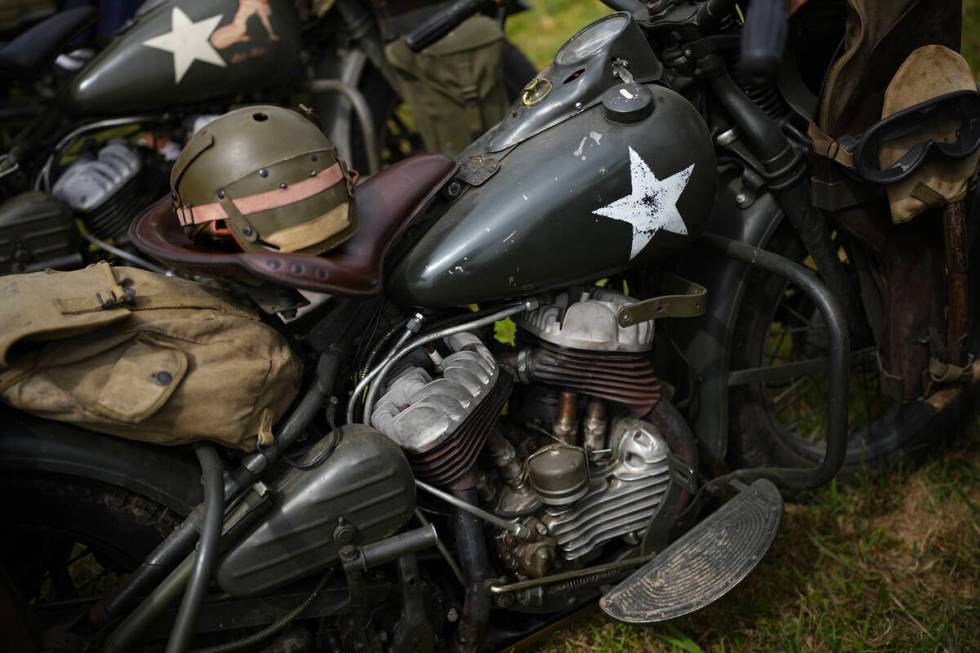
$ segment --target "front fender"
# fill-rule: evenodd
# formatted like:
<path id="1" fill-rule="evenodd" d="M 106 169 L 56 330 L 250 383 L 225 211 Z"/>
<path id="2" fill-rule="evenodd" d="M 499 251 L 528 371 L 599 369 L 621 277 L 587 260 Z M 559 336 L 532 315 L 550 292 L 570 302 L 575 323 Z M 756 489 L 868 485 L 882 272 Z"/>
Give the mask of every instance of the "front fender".
<path id="1" fill-rule="evenodd" d="M 706 461 L 711 463 L 723 461 L 727 452 L 729 427 L 728 380 L 731 347 L 735 321 L 745 291 L 748 266 L 723 256 L 718 250 L 703 242 L 697 242 L 679 257 L 675 269 L 677 274 L 705 286 L 708 290 L 707 312 L 704 316 L 673 325 L 670 332 L 699 381 L 689 417 Z M 764 246 L 782 221 L 783 213 L 775 199 L 768 193 L 760 192 L 750 206 L 739 208 L 735 198 L 742 191 L 740 179 L 736 177 L 723 182 L 719 189 L 717 200 L 707 227 L 707 231 L 756 246 Z"/>
<path id="2" fill-rule="evenodd" d="M 35 417 L 7 407 L 0 407 L 0 474 L 15 471 L 36 471 L 90 479 L 120 487 L 152 500 L 182 515 L 188 514 L 203 498 L 199 468 L 187 447 L 167 447 L 136 442 L 97 433 L 67 424 Z"/>

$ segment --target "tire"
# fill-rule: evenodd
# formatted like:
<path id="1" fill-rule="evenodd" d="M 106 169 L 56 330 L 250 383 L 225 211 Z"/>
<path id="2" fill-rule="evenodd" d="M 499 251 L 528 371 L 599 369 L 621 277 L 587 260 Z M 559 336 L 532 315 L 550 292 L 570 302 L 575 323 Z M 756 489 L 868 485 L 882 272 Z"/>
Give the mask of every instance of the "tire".
<path id="1" fill-rule="evenodd" d="M 49 602 L 83 598 L 98 595 L 113 588 L 123 575 L 133 570 L 181 522 L 181 516 L 146 498 L 116 487 L 85 479 L 55 475 L 8 474 L 0 480 L 0 491 L 16 500 L 7 502 L 0 516 L 0 562 L 25 600 L 37 607 Z"/>
<path id="2" fill-rule="evenodd" d="M 824 372 L 812 372 L 785 384 L 758 383 L 732 387 L 729 398 L 730 426 L 729 461 L 738 468 L 761 466 L 804 467 L 815 466 L 823 459 L 826 412 Z M 921 402 L 896 403 L 881 395 L 876 362 L 871 354 L 871 360 L 852 362 L 849 389 L 849 427 L 847 455 L 839 477 L 843 482 L 852 479 L 864 469 L 874 469 L 899 461 L 915 462 L 939 441 L 942 433 L 948 431 L 955 418 L 949 413 L 937 415 Z M 823 356 L 826 348 L 819 337 L 822 319 L 805 297 L 779 277 L 757 269 L 750 272 L 736 319 L 730 367 L 731 371 Z M 784 222 L 764 248 L 800 262 L 807 259 L 802 243 L 789 225 Z M 783 405 L 789 392 L 806 394 L 794 409 L 787 411 Z M 852 345 L 852 352 L 864 349 L 867 360 L 868 348 Z"/>

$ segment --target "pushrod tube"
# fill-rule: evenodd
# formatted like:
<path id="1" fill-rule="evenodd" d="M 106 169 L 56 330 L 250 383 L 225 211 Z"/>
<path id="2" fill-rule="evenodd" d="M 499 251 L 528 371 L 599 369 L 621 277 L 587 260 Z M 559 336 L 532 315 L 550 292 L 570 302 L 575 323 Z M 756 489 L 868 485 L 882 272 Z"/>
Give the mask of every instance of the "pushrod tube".
<path id="1" fill-rule="evenodd" d="M 799 491 L 816 489 L 831 481 L 842 467 L 847 452 L 847 405 L 850 359 L 850 344 L 844 309 L 839 299 L 807 268 L 786 258 L 759 248 L 713 234 L 706 234 L 702 238 L 728 255 L 747 264 L 761 268 L 785 278 L 797 286 L 817 307 L 826 324 L 828 337 L 827 376 L 828 380 L 826 449 L 822 462 L 814 468 L 780 468 L 766 467 L 741 469 L 711 481 L 708 486 L 719 487 L 734 480 L 747 484 L 761 478 L 768 479 L 781 488 Z"/>

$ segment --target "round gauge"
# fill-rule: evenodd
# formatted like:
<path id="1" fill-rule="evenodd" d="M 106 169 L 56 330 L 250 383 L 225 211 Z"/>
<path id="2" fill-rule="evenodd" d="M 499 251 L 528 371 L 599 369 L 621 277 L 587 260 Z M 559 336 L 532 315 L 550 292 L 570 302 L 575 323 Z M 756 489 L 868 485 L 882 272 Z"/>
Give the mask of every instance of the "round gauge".
<path id="1" fill-rule="evenodd" d="M 630 20 L 630 15 L 622 13 L 616 13 L 603 18 L 584 28 L 577 33 L 562 46 L 555 57 L 555 63 L 560 65 L 576 63 L 590 57 L 614 40 L 623 30 Z"/>

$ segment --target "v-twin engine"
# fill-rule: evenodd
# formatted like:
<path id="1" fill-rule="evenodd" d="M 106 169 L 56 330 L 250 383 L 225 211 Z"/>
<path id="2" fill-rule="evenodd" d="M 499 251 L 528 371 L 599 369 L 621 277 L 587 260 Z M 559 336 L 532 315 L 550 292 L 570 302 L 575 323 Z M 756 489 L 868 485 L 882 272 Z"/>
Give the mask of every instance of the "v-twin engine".
<path id="1" fill-rule="evenodd" d="M 650 359 L 654 331 L 652 322 L 623 328 L 616 322 L 616 310 L 632 301 L 622 293 L 600 288 L 578 288 L 561 293 L 549 304 L 516 320 L 519 329 L 516 348 L 502 348 L 469 332 L 451 336 L 393 376 L 373 410 L 370 423 L 403 447 L 418 479 L 453 490 L 477 487 L 484 505 L 503 517 L 520 520 L 533 535 L 520 541 L 506 533 L 497 538 L 499 557 L 509 571 L 521 578 L 536 577 L 585 563 L 606 545 L 636 546 L 659 507 L 669 486 L 671 450 L 661 421 L 646 419 L 662 399 Z M 506 402 L 508 415 L 499 417 Z"/>

